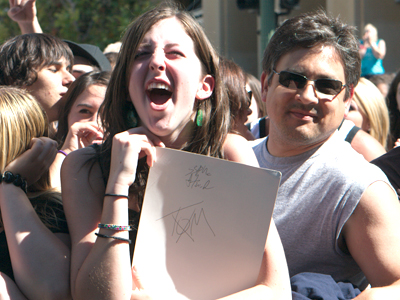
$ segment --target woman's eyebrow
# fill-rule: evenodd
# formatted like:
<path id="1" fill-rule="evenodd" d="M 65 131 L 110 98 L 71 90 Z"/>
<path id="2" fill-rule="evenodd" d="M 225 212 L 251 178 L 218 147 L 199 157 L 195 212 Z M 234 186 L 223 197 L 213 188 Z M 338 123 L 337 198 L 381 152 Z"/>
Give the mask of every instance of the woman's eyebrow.
<path id="1" fill-rule="evenodd" d="M 81 103 L 76 106 L 78 107 L 87 107 L 92 108 L 93 106 L 89 104 L 85 103 Z"/>

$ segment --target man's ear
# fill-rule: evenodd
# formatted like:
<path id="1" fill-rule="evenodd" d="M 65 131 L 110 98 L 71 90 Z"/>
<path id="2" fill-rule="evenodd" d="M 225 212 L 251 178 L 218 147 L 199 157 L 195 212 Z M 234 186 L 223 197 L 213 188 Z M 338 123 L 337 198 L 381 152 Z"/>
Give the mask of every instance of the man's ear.
<path id="1" fill-rule="evenodd" d="M 198 89 L 196 95 L 196 99 L 199 100 L 204 100 L 208 98 L 212 95 L 214 89 L 215 81 L 214 77 L 210 75 L 206 75 L 199 84 Z"/>
<path id="2" fill-rule="evenodd" d="M 261 76 L 261 89 L 262 101 L 265 102 L 266 102 L 266 97 L 268 90 L 268 74 L 264 71 Z"/>
<path id="3" fill-rule="evenodd" d="M 349 88 L 349 96 L 347 100 L 346 98 L 344 105 L 345 103 L 345 108 L 344 117 L 347 117 L 348 113 L 349 113 L 350 105 L 354 95 L 354 87 L 352 84 Z"/>

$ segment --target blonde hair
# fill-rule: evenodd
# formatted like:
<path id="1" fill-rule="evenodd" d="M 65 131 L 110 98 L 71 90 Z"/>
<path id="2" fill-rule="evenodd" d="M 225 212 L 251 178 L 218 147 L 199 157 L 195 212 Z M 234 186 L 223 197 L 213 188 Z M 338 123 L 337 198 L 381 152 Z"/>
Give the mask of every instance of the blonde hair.
<path id="1" fill-rule="evenodd" d="M 1 172 L 4 172 L 4 168 L 13 160 L 27 150 L 33 137 L 48 136 L 48 124 L 46 116 L 43 110 L 40 106 L 30 94 L 24 90 L 13 87 L 0 87 L 0 164 Z"/>
<path id="2" fill-rule="evenodd" d="M 28 92 L 21 88 L 6 86 L 0 86 L 0 171 L 3 173 L 6 166 L 12 161 L 28 150 L 32 139 L 39 137 L 48 136 L 48 120 L 45 112 L 38 102 Z M 38 181 L 32 184 L 28 188 L 28 195 L 31 200 L 53 201 L 61 205 L 61 196 L 51 187 L 48 169 Z M 48 213 L 49 209 L 39 206 L 35 209 L 45 224 L 47 219 L 52 218 L 53 212 Z M 47 213 L 39 212 L 46 209 Z"/>
<path id="3" fill-rule="evenodd" d="M 28 149 L 33 138 L 48 136 L 49 130 L 47 117 L 45 112 L 38 102 L 28 92 L 21 88 L 6 86 L 0 86 L 0 171 L 3 173 L 6 166 Z M 47 228 L 58 230 L 63 221 L 62 214 L 62 203 L 60 193 L 51 188 L 49 172 L 48 169 L 40 178 L 39 180 L 28 187 L 28 196 L 34 209 Z M 0 224 L 3 225 L 1 215 L 0 217 Z M 50 201 L 54 204 L 49 205 Z"/>
<path id="4" fill-rule="evenodd" d="M 377 139 L 386 149 L 389 130 L 389 115 L 387 107 L 385 100 L 383 96 L 379 90 L 372 82 L 365 78 L 360 78 L 358 85 L 355 87 L 353 100 L 355 101 L 359 108 L 362 113 L 367 117 L 370 124 L 370 135 Z"/>
<path id="5" fill-rule="evenodd" d="M 378 39 L 378 33 L 377 28 L 373 25 L 369 23 L 365 25 L 364 30 L 364 31 L 368 28 L 370 30 L 370 34 L 372 38 L 372 42 L 376 42 Z"/>

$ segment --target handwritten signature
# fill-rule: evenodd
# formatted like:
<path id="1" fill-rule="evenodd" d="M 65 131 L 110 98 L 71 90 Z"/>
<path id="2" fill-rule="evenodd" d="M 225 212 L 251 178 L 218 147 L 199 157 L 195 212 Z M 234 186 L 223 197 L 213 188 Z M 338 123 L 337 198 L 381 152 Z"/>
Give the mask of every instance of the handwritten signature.
<path id="1" fill-rule="evenodd" d="M 204 226 L 209 229 L 213 236 L 216 236 L 206 217 L 206 213 L 202 207 L 198 206 L 204 202 L 202 201 L 195 204 L 190 205 L 186 207 L 180 208 L 164 216 L 158 220 L 165 219 L 163 218 L 171 217 L 174 223 L 171 236 L 177 236 L 176 243 L 178 243 L 183 235 L 189 238 L 194 242 L 195 241 L 193 228 L 197 226 Z M 200 221 L 203 220 L 203 222 Z"/>
<path id="2" fill-rule="evenodd" d="M 210 180 L 205 180 L 201 177 L 207 176 L 211 176 L 206 166 L 197 166 L 197 165 L 192 168 L 189 168 L 189 173 L 184 176 L 189 178 L 185 179 L 187 187 L 192 188 L 199 188 L 205 190 L 211 189 L 214 188 L 210 186 Z"/>

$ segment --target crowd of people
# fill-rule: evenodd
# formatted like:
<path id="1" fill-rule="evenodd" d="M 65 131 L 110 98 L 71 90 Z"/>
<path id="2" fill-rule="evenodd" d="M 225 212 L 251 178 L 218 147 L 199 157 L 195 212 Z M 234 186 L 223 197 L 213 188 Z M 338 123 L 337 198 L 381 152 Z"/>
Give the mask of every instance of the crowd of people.
<path id="1" fill-rule="evenodd" d="M 165 147 L 278 171 L 282 176 L 264 250 L 260 255 L 260 266 L 255 283 L 222 299 L 400 299 L 400 217 L 400 158 L 400 73 L 387 79 L 382 66 L 386 46 L 383 40 L 378 40 L 376 27 L 367 24 L 361 43 L 356 37 L 354 28 L 320 10 L 290 18 L 277 28 L 265 49 L 260 80 L 217 52 L 196 20 L 188 13 L 169 1 L 158 5 L 135 19 L 125 31 L 121 41 L 101 51 L 97 46 L 66 41 L 43 32 L 36 16 L 35 1 L 10 1 L 9 16 L 19 24 L 22 34 L 5 41 L 0 47 L 0 167 L 0 299 L 92 299 L 117 300 L 152 299 L 152 292 L 142 285 L 139 272 L 131 263 L 149 169 L 156 163 L 156 147 Z"/>

